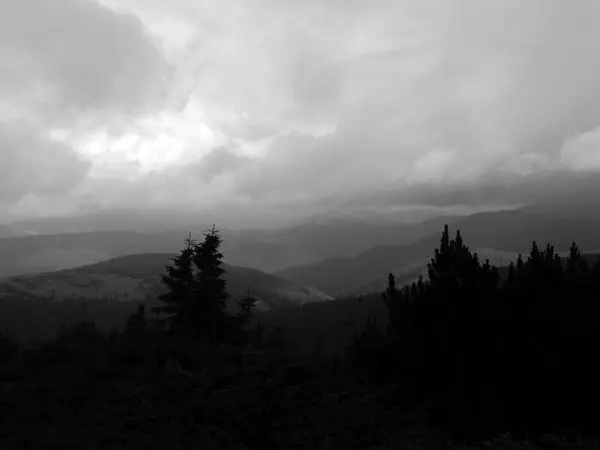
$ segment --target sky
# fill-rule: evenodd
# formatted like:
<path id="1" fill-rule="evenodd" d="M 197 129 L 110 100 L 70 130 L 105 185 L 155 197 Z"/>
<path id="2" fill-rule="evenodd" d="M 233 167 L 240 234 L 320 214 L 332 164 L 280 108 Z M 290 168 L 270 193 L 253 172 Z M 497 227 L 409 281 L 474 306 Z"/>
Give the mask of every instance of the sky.
<path id="1" fill-rule="evenodd" d="M 600 187 L 600 114 L 599 1 L 593 0 L 171 0 L 5 0 L 0 2 L 0 219 L 89 212 L 113 208 L 149 208 L 169 210 L 218 211 L 241 223 L 253 216 L 299 216 L 347 207 L 426 205 L 436 206 L 517 204 L 555 195 L 573 195 Z"/>

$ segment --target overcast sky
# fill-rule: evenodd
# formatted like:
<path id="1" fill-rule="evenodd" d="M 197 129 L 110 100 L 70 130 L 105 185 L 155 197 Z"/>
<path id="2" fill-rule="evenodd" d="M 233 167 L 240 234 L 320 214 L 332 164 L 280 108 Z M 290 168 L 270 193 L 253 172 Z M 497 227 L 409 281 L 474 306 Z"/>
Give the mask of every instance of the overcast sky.
<path id="1" fill-rule="evenodd" d="M 435 205 L 515 203 L 541 197 L 551 174 L 560 173 L 560 192 L 600 169 L 600 2 L 596 0 L 64 0 L 4 0 L 0 2 L 0 210 L 4 218 L 30 213 L 53 214 L 115 206 L 221 208 L 246 214 L 289 213 L 330 208 L 342 202 Z"/>

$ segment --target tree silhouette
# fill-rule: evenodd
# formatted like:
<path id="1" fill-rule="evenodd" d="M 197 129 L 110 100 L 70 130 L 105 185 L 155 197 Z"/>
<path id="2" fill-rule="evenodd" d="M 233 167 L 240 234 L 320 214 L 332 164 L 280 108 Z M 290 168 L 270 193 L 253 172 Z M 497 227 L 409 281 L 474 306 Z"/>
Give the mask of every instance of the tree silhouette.
<path id="1" fill-rule="evenodd" d="M 243 323 L 247 322 L 247 321 L 251 315 L 252 311 L 256 306 L 257 299 L 251 295 L 248 289 L 245 294 L 238 302 L 240 309 L 238 316 L 242 319 Z"/>
<path id="2" fill-rule="evenodd" d="M 196 294 L 196 289 L 193 262 L 193 256 L 197 243 L 191 239 L 191 233 L 190 237 L 185 240 L 186 245 L 179 255 L 171 258 L 171 265 L 167 267 L 167 274 L 162 276 L 161 280 L 167 287 L 168 291 L 158 297 L 165 305 L 152 308 L 152 311 L 157 314 L 164 313 L 170 315 L 166 320 L 174 327 L 182 326 L 183 322 L 192 302 L 193 302 Z"/>
<path id="3" fill-rule="evenodd" d="M 222 263 L 223 255 L 218 251 L 223 239 L 214 226 L 204 233 L 205 240 L 200 244 L 190 238 L 185 240 L 186 246 L 177 257 L 172 258 L 172 265 L 167 268 L 167 274 L 163 276 L 162 280 L 169 290 L 159 298 L 166 305 L 153 308 L 155 312 L 168 314 L 168 321 L 172 332 L 182 334 L 187 337 L 202 338 L 213 342 L 223 338 L 230 321 L 225 311 L 228 296 Z"/>
<path id="4" fill-rule="evenodd" d="M 397 288 L 393 275 L 389 275 L 388 287 L 383 295 L 389 318 L 387 341 L 392 345 L 387 356 L 389 371 L 393 371 L 428 403 L 431 415 L 461 433 L 486 431 L 495 433 L 507 430 L 522 434 L 529 430 L 546 430 L 576 424 L 591 431 L 598 418 L 596 407 L 600 399 L 599 369 L 590 356 L 595 354 L 600 343 L 600 332 L 597 322 L 600 312 L 600 259 L 592 268 L 573 242 L 567 257 L 561 258 L 549 242 L 543 249 L 534 241 L 527 257 L 519 256 L 516 262 L 510 265 L 501 284 L 498 270 L 487 260 L 483 263 L 464 245 L 460 231 L 452 241 L 445 226 L 440 244 L 428 266 L 428 280 Z"/>

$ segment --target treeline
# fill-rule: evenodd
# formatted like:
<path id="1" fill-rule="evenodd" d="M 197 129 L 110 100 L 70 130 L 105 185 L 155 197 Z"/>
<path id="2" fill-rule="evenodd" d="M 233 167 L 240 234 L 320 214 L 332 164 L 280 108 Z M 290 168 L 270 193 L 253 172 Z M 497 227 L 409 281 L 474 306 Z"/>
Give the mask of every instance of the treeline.
<path id="1" fill-rule="evenodd" d="M 575 427 L 582 432 L 593 432 L 600 421 L 600 366 L 596 359 L 600 346 L 600 263 L 589 266 L 573 242 L 568 259 L 561 259 L 550 244 L 542 251 L 534 242 L 529 256 L 511 264 L 503 282 L 497 268 L 479 260 L 463 242 L 460 232 L 451 240 L 446 226 L 439 248 L 428 266 L 428 278 L 398 289 L 392 274 L 383 297 L 389 312 L 390 323 L 385 333 L 371 325 L 356 341 L 356 362 L 366 367 L 377 380 L 400 380 L 408 385 L 417 402 L 427 402 L 431 417 L 462 435 L 488 435 L 508 431 L 524 435 L 528 432 L 544 432 Z"/>

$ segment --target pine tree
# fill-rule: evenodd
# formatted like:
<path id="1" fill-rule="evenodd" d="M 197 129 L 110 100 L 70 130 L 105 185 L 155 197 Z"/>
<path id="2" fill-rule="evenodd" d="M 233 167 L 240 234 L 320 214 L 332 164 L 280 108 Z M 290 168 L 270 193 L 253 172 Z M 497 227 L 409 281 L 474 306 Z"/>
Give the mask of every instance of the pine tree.
<path id="1" fill-rule="evenodd" d="M 257 299 L 251 295 L 249 290 L 247 290 L 245 295 L 238 302 L 240 309 L 238 316 L 246 320 L 251 315 L 252 311 L 256 306 Z"/>
<path id="2" fill-rule="evenodd" d="M 524 265 L 524 262 L 523 257 L 521 253 L 519 253 L 517 261 L 516 267 L 518 271 L 522 269 Z"/>
<path id="3" fill-rule="evenodd" d="M 567 272 L 572 276 L 576 274 L 586 274 L 589 272 L 590 268 L 586 260 L 582 257 L 579 249 L 576 243 L 574 241 L 570 248 L 569 253 L 569 257 L 567 261 Z"/>
<path id="4" fill-rule="evenodd" d="M 222 261 L 223 255 L 219 252 L 219 248 L 222 243 L 222 239 L 214 224 L 212 228 L 204 233 L 205 239 L 201 244 L 195 246 L 195 250 L 193 254 L 193 262 L 197 270 L 195 279 L 205 300 L 201 303 L 211 312 L 224 312 L 226 307 L 226 302 L 229 297 L 226 288 L 226 281 L 224 277 L 225 271 L 222 267 Z"/>
<path id="5" fill-rule="evenodd" d="M 223 256 L 219 251 L 222 240 L 218 230 L 214 227 L 204 233 L 205 240 L 199 244 L 189 237 L 186 241 L 186 246 L 178 257 L 172 258 L 172 266 L 167 268 L 167 273 L 162 280 L 169 290 L 159 298 L 167 305 L 154 308 L 154 311 L 167 313 L 172 330 L 182 332 L 185 336 L 205 338 L 213 342 L 222 338 L 227 328 L 230 324 L 225 312 L 228 295 L 222 265 Z"/>
<path id="6" fill-rule="evenodd" d="M 158 298 L 166 305 L 152 308 L 152 311 L 158 314 L 163 313 L 168 315 L 167 320 L 173 328 L 178 328 L 182 326 L 190 307 L 196 295 L 197 288 L 194 275 L 193 258 L 194 252 L 197 245 L 190 235 L 185 241 L 186 246 L 178 256 L 171 258 L 171 265 L 167 267 L 167 274 L 162 276 L 162 283 L 166 285 L 168 291 Z"/>
<path id="7" fill-rule="evenodd" d="M 225 312 L 227 306 L 226 302 L 229 296 L 227 291 L 226 281 L 224 277 L 225 271 L 222 267 L 223 254 L 218 250 L 223 241 L 215 225 L 204 233 L 205 240 L 194 248 L 193 261 L 196 268 L 195 281 L 198 287 L 199 301 L 193 303 L 192 316 L 195 323 L 201 324 L 202 328 L 210 333 L 207 337 L 213 341 L 223 338 L 222 334 L 227 332 L 226 328 L 230 325 L 229 318 Z"/>
<path id="8" fill-rule="evenodd" d="M 435 249 L 434 257 L 427 266 L 429 280 L 429 284 L 434 288 L 446 291 L 450 296 L 457 288 L 468 287 L 473 287 L 477 285 L 481 275 L 482 265 L 481 267 L 477 253 L 471 253 L 468 247 L 464 245 L 460 231 L 457 231 L 455 240 L 450 240 L 449 235 L 448 226 L 445 225 L 439 249 Z"/>
<path id="9" fill-rule="evenodd" d="M 391 272 L 388 276 L 388 285 L 386 289 L 382 294 L 382 298 L 388 311 L 389 321 L 388 331 L 394 334 L 400 335 L 404 331 L 405 313 L 406 312 L 405 297 L 399 289 L 397 289 L 394 275 Z"/>

